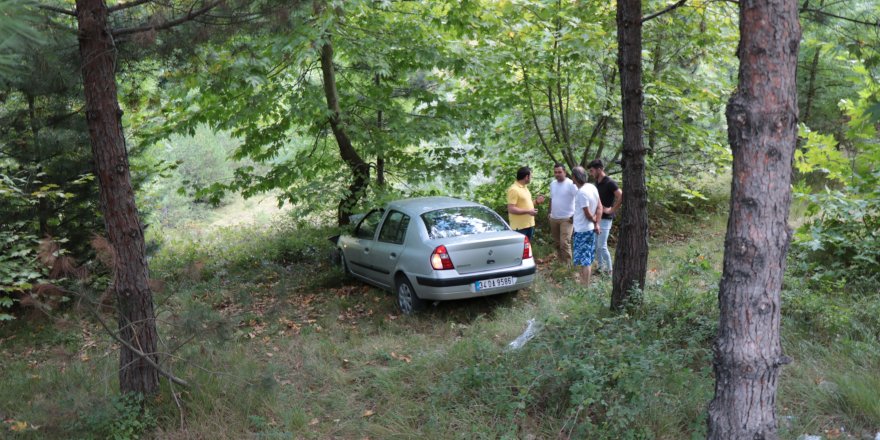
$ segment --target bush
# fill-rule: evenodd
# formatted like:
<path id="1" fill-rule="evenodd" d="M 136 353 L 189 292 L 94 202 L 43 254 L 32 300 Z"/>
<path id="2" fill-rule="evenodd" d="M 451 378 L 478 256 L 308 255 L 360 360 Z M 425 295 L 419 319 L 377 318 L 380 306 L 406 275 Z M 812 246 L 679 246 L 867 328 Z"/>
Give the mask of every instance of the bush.
<path id="1" fill-rule="evenodd" d="M 559 314 L 548 317 L 539 335 L 520 350 L 499 354 L 495 345 L 469 341 L 457 345 L 455 355 L 465 365 L 445 375 L 434 397 L 438 401 L 435 405 L 452 411 L 465 403 L 471 408 L 485 408 L 511 432 L 499 432 L 512 437 L 523 436 L 516 428 L 527 418 L 559 421 L 561 426 L 542 425 L 543 433 L 537 435 L 600 439 L 683 438 L 705 436 L 705 408 L 712 395 L 711 341 L 717 330 L 717 304 L 714 290 L 694 291 L 694 278 L 703 278 L 714 285 L 718 275 L 711 266 L 698 258 L 683 262 L 676 270 L 672 282 L 647 289 L 643 306 L 631 314 L 612 314 L 603 301 L 587 293 L 571 297 Z"/>
<path id="2" fill-rule="evenodd" d="M 794 263 L 793 268 L 797 273 L 810 276 L 812 280 L 821 284 L 836 283 L 846 287 L 875 286 L 880 279 L 880 191 L 876 186 L 866 187 L 854 187 L 851 192 L 831 191 L 805 196 L 808 203 L 809 220 L 797 230 L 793 244 Z"/>
<path id="3" fill-rule="evenodd" d="M 137 439 L 154 428 L 155 420 L 148 406 L 146 406 L 142 395 L 136 394 L 129 394 L 121 396 L 116 396 L 105 405 L 95 408 L 88 413 L 82 415 L 82 419 L 78 422 L 82 430 L 97 437 L 116 440 L 124 440 Z"/>
<path id="4" fill-rule="evenodd" d="M 37 237 L 32 231 L 31 226 L 26 220 L 7 222 L 0 230 L 0 321 L 13 319 L 13 315 L 7 312 L 14 304 L 16 296 L 31 289 L 33 283 L 42 276 L 40 267 L 36 257 Z M 0 173 L 0 212 L 25 210 L 36 203 L 36 198 L 19 189 L 26 183 L 22 180 Z"/>

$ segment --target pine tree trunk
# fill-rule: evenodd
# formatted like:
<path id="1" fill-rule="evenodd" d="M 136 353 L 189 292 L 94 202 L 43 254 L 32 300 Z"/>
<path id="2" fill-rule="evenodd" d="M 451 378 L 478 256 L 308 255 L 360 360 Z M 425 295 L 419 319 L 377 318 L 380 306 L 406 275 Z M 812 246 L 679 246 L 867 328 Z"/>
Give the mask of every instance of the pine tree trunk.
<path id="1" fill-rule="evenodd" d="M 127 152 L 121 122 L 122 111 L 119 107 L 115 77 L 116 50 L 107 21 L 108 10 L 103 0 L 76 0 L 76 6 L 87 121 L 100 191 L 100 201 L 109 240 L 115 251 L 115 274 L 113 288 L 116 292 L 119 316 L 118 321 L 120 337 L 141 352 L 150 355 L 156 363 L 157 334 L 152 295 L 148 282 L 148 271 L 145 256 L 143 229 L 139 221 L 131 180 Z M 133 392 L 148 395 L 158 391 L 158 371 L 124 345 L 120 350 L 120 363 L 119 380 L 121 393 Z"/>
<path id="2" fill-rule="evenodd" d="M 647 270 L 648 245 L 647 194 L 645 179 L 645 150 L 643 138 L 642 89 L 641 80 L 642 70 L 641 53 L 642 47 L 641 0 L 617 0 L 617 20 L 619 49 L 618 56 L 618 66 L 620 74 L 623 123 L 623 207 L 620 219 L 620 231 L 615 255 L 611 304 L 612 309 L 619 310 L 626 303 L 633 288 L 643 289 Z"/>
<path id="3" fill-rule="evenodd" d="M 715 396 L 709 407 L 708 439 L 777 439 L 776 388 L 781 366 L 791 361 L 783 354 L 780 339 L 780 292 L 791 233 L 787 223 L 790 203 L 790 186 L 793 153 L 796 145 L 798 110 L 796 84 L 797 56 L 800 31 L 796 0 L 753 0 L 740 2 L 739 86 L 730 99 L 726 110 L 730 143 L 734 157 L 729 220 L 725 244 L 723 272 L 719 292 L 720 314 L 719 334 L 714 346 Z"/>

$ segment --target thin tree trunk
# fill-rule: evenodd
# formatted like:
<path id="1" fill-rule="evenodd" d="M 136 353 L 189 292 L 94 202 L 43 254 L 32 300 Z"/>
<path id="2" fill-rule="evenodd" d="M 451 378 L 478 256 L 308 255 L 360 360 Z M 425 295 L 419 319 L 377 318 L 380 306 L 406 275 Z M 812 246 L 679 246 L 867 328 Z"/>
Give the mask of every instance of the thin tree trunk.
<path id="1" fill-rule="evenodd" d="M 813 102 L 816 92 L 815 82 L 818 68 L 818 64 L 821 51 L 821 46 L 816 48 L 811 64 L 809 75 L 806 100 L 807 100 L 804 110 L 804 116 L 802 120 L 805 124 L 809 125 Z"/>
<path id="2" fill-rule="evenodd" d="M 340 201 L 338 207 L 338 225 L 344 225 L 349 224 L 349 219 L 358 201 L 368 186 L 369 180 L 369 166 L 360 156 L 355 149 L 345 129 L 338 100 L 338 95 L 335 78 L 335 70 L 333 64 L 333 50 L 329 34 L 322 46 L 320 54 L 325 94 L 328 108 L 331 112 L 330 122 L 331 128 L 338 145 L 342 159 L 347 163 L 352 173 L 352 182 L 349 186 L 347 193 Z"/>
<path id="3" fill-rule="evenodd" d="M 607 125 L 609 118 L 606 113 L 610 110 L 611 105 L 610 101 L 606 102 L 606 103 L 602 113 L 593 128 L 584 149 L 581 161 L 581 166 L 586 167 L 590 161 L 590 155 L 593 145 L 597 139 L 600 139 L 600 144 L 595 157 L 600 159 L 603 149 L 604 151 L 604 140 L 600 138 L 603 134 Z"/>
<path id="4" fill-rule="evenodd" d="M 40 127 L 37 120 L 35 98 L 33 95 L 28 94 L 26 98 L 28 105 L 28 112 L 29 122 L 32 138 L 32 146 L 33 150 L 32 162 L 36 170 L 36 175 L 39 176 L 43 172 L 42 165 L 43 158 L 42 149 L 39 143 L 38 136 Z M 48 222 L 50 211 L 49 200 L 45 197 L 40 197 L 36 209 L 40 237 L 45 237 L 49 235 Z"/>
<path id="5" fill-rule="evenodd" d="M 642 108 L 643 98 L 641 80 L 642 70 L 641 53 L 642 47 L 641 0 L 617 0 L 618 51 L 618 68 L 620 72 L 623 124 L 623 209 L 620 222 L 620 231 L 615 255 L 611 309 L 619 310 L 626 304 L 634 288 L 643 289 L 647 270 L 648 244 L 647 195 L 645 172 Z"/>
<path id="6" fill-rule="evenodd" d="M 548 84 L 547 90 L 548 102 L 548 106 L 550 113 L 550 117 L 551 127 L 553 132 L 554 138 L 557 144 L 561 144 L 561 139 L 557 127 L 557 123 L 555 115 L 555 105 L 553 101 L 553 96 L 552 85 Z"/>
<path id="7" fill-rule="evenodd" d="M 562 97 L 561 76 L 561 60 L 557 59 L 557 80 L 556 84 L 557 88 L 558 111 L 559 123 L 565 146 L 567 147 L 571 145 L 571 142 L 569 134 L 568 119 L 568 113 L 563 103 Z"/>
<path id="8" fill-rule="evenodd" d="M 152 295 L 148 282 L 148 268 L 146 262 L 143 229 L 140 223 L 130 176 L 128 157 L 121 121 L 122 112 L 119 106 L 115 76 L 116 50 L 107 21 L 107 8 L 103 0 L 76 0 L 78 32 L 86 106 L 86 115 L 100 192 L 100 201 L 108 237 L 115 253 L 113 288 L 117 294 L 119 337 L 158 364 L 156 353 L 158 340 Z M 128 347 L 121 346 L 119 380 L 121 393 L 155 394 L 158 390 L 158 370 Z"/>
<path id="9" fill-rule="evenodd" d="M 714 346 L 715 395 L 708 412 L 708 438 L 712 440 L 741 439 L 777 440 L 776 389 L 781 366 L 792 361 L 783 354 L 780 339 L 780 293 L 791 231 L 787 223 L 791 197 L 790 192 L 793 153 L 796 145 L 798 112 L 796 81 L 797 57 L 800 33 L 796 0 L 754 0 L 740 3 L 739 86 L 729 100 L 726 112 L 729 138 L 734 159 L 729 218 L 725 243 L 723 272 L 719 288 L 720 323 L 718 336 Z"/>
<path id="10" fill-rule="evenodd" d="M 386 182 L 385 177 L 385 161 L 382 149 L 385 145 L 377 145 L 378 150 L 376 167 L 377 171 L 376 183 L 380 187 L 384 187 Z M 378 140 L 382 143 L 383 119 L 383 112 L 380 108 L 377 112 L 377 131 L 380 135 Z M 380 84 L 380 76 L 377 72 L 374 77 L 374 81 L 377 88 Z"/>
<path id="11" fill-rule="evenodd" d="M 529 82 L 529 77 L 524 63 L 520 63 L 523 68 L 523 76 L 525 89 L 532 121 L 542 146 L 548 156 L 554 163 L 558 162 L 548 145 L 538 122 Z"/>
<path id="12" fill-rule="evenodd" d="M 647 155 L 652 156 L 655 154 L 657 145 L 657 110 L 651 107 L 650 115 L 647 119 L 646 127 L 648 144 Z M 661 71 L 660 61 L 661 63 L 663 45 L 659 40 L 652 52 L 652 64 L 651 69 L 653 77 L 656 81 Z"/>
<path id="13" fill-rule="evenodd" d="M 606 118 L 600 130 L 598 135 L 598 139 L 599 143 L 595 155 L 596 158 L 602 158 L 606 144 L 607 130 L 608 122 L 607 124 L 608 118 Z M 582 161 L 587 162 L 582 165 L 586 167 L 588 163 L 586 156 Z"/>

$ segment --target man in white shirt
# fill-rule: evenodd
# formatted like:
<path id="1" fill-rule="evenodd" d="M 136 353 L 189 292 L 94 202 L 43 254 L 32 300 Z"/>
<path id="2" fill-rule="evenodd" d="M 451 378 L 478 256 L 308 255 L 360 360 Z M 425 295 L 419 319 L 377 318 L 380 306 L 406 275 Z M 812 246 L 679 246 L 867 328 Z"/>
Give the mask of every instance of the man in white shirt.
<path id="1" fill-rule="evenodd" d="M 575 209 L 574 200 L 578 190 L 571 179 L 567 178 L 564 165 L 555 163 L 553 170 L 555 180 L 550 183 L 550 193 L 549 222 L 554 245 L 559 261 L 567 265 L 571 264 L 572 257 L 571 242 L 573 227 L 573 218 Z"/>
<path id="2" fill-rule="evenodd" d="M 587 182 L 587 172 L 583 167 L 577 166 L 572 171 L 572 179 L 579 190 L 575 197 L 575 209 L 573 219 L 573 242 L 574 246 L 573 255 L 573 264 L 580 267 L 580 281 L 584 286 L 589 285 L 591 278 L 591 265 L 593 261 L 595 250 L 595 235 L 600 232 L 600 222 L 602 210 L 598 191 L 595 186 Z"/>

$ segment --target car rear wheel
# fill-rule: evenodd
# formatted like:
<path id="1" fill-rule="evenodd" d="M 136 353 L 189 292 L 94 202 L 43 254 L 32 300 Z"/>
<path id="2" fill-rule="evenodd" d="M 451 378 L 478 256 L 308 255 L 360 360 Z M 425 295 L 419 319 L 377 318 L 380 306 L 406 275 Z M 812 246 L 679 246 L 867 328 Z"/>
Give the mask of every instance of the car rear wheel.
<path id="1" fill-rule="evenodd" d="M 397 277 L 395 290 L 397 294 L 398 305 L 402 313 L 406 315 L 411 315 L 424 309 L 426 305 L 426 302 L 418 297 L 411 284 L 406 277 L 401 275 Z"/>

